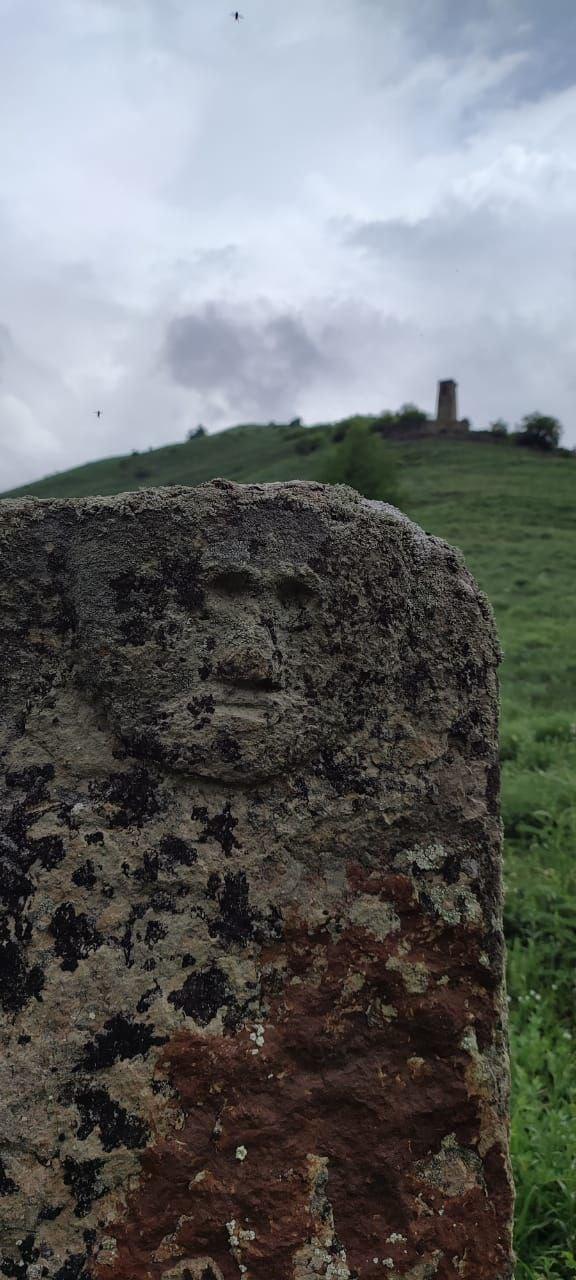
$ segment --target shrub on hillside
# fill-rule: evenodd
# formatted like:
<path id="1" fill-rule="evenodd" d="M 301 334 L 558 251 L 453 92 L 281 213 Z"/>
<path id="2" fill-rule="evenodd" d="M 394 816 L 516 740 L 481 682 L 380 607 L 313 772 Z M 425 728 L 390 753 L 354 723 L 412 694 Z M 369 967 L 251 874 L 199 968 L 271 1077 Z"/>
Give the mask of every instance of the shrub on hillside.
<path id="1" fill-rule="evenodd" d="M 332 438 L 335 443 L 341 443 L 346 437 L 350 429 L 358 424 L 363 425 L 370 426 L 378 420 L 367 415 L 354 415 L 335 424 L 332 433 Z"/>
<path id="2" fill-rule="evenodd" d="M 191 429 L 187 434 L 187 439 L 188 441 L 203 437 L 207 435 L 206 429 L 201 423 L 195 428 Z"/>
<path id="3" fill-rule="evenodd" d="M 308 432 L 298 438 L 294 446 L 295 452 L 301 455 L 306 455 L 318 450 L 321 445 L 324 441 L 320 437 L 319 433 L 313 433 Z"/>
<path id="4" fill-rule="evenodd" d="M 404 403 L 396 415 L 396 422 L 399 427 L 409 429 L 418 428 L 428 421 L 428 414 L 413 403 Z"/>
<path id="5" fill-rule="evenodd" d="M 499 438 L 503 438 L 507 436 L 509 432 L 509 426 L 503 419 L 497 419 L 490 424 L 490 431 L 492 435 Z"/>
<path id="6" fill-rule="evenodd" d="M 551 451 L 558 447 L 562 431 L 562 427 L 559 421 L 554 417 L 536 412 L 524 416 L 516 434 L 516 443 L 523 446 L 547 451 Z"/>
<path id="7" fill-rule="evenodd" d="M 372 430 L 379 434 L 386 435 L 388 430 L 394 428 L 397 424 L 397 415 L 389 411 L 382 411 L 372 425 Z"/>
<path id="8" fill-rule="evenodd" d="M 401 496 L 396 467 L 389 457 L 385 444 L 371 431 L 369 422 L 357 419 L 348 426 L 345 437 L 334 451 L 324 470 L 324 480 L 329 483 L 349 485 L 365 497 L 397 503 Z"/>

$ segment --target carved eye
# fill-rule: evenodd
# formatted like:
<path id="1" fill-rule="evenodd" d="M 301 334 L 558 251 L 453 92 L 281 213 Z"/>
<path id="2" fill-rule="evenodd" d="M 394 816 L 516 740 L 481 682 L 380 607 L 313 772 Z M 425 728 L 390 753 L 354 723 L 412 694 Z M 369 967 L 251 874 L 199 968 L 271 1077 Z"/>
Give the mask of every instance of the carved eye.
<path id="1" fill-rule="evenodd" d="M 316 594 L 312 586 L 301 579 L 287 577 L 279 581 L 277 589 L 279 598 L 284 605 L 294 605 L 302 607 L 315 598 Z"/>
<path id="2" fill-rule="evenodd" d="M 250 590 L 254 590 L 257 584 L 252 575 L 246 571 L 240 569 L 238 570 L 230 570 L 215 574 L 211 580 L 211 585 L 218 591 L 231 596 L 242 594 Z"/>

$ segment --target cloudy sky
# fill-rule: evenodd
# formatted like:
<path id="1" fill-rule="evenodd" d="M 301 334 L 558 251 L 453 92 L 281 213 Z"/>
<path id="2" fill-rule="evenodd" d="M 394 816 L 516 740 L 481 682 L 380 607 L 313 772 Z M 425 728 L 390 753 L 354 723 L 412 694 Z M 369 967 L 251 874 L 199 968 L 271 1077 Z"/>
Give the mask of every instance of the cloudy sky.
<path id="1" fill-rule="evenodd" d="M 573 0 L 288 0 L 243 0 L 244 21 L 234 23 L 226 0 L 0 0 L 0 491 L 93 459 L 181 440 L 200 420 L 212 431 L 240 422 L 300 417 L 310 422 L 397 407 L 408 399 L 433 412 L 437 378 L 454 377 L 459 382 L 460 410 L 480 428 L 499 415 L 514 423 L 533 408 L 558 415 L 565 426 L 565 443 L 576 444 L 576 6 Z"/>

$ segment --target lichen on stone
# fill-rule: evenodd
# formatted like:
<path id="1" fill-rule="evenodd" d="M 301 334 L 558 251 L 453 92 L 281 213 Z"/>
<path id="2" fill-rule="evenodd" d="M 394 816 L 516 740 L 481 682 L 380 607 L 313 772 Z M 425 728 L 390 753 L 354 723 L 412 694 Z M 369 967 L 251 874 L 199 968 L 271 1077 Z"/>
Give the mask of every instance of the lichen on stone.
<path id="1" fill-rule="evenodd" d="M 508 1086 L 497 755 L 499 645 L 487 603 L 455 551 L 385 504 L 371 503 L 346 489 L 307 483 L 243 485 L 219 479 L 206 484 L 74 500 L 5 499 L 0 516 L 0 1273 L 19 1280 L 344 1280 L 512 1280 L 512 1192 L 508 1156 Z"/>

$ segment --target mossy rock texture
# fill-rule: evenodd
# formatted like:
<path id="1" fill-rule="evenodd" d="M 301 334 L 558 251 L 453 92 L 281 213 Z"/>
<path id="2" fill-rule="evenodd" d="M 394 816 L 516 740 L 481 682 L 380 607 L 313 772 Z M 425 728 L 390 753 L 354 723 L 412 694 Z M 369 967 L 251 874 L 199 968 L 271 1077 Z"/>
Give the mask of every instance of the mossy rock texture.
<path id="1" fill-rule="evenodd" d="M 6 499 L 0 509 L 0 1009 L 0 1275 L 86 1280 L 510 1280 L 513 1195 L 508 1158 L 508 1070 L 503 963 L 498 752 L 498 642 L 490 609 L 458 553 L 385 504 L 367 501 L 348 489 L 303 482 L 243 485 L 219 479 L 194 488 L 174 487 L 76 500 Z"/>

